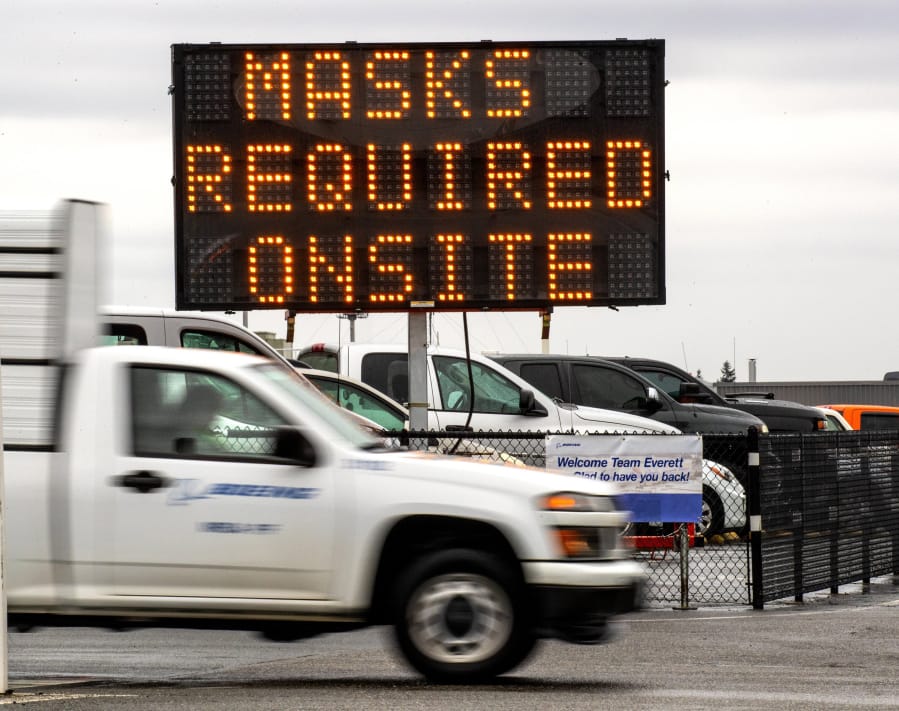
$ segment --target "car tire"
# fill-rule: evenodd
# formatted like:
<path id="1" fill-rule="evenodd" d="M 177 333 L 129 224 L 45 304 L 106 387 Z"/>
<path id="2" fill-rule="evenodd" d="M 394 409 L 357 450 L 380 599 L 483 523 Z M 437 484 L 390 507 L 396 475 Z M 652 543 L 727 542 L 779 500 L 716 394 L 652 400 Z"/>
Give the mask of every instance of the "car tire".
<path id="1" fill-rule="evenodd" d="M 700 517 L 696 527 L 696 533 L 706 538 L 723 532 L 724 515 L 723 506 L 717 494 L 704 485 L 702 497 L 702 508 Z"/>
<path id="2" fill-rule="evenodd" d="M 475 683 L 489 680 L 514 668 L 532 652 L 537 638 L 523 584 L 512 566 L 495 555 L 467 549 L 453 549 L 428 554 L 411 564 L 398 578 L 394 598 L 394 630 L 400 650 L 409 663 L 429 680 L 441 683 Z"/>

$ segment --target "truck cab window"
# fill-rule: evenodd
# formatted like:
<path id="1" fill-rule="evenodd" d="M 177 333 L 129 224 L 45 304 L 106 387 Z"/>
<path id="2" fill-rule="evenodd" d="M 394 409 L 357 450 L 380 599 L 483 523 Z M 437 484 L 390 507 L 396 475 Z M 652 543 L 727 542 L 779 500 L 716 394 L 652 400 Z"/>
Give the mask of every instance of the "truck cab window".
<path id="1" fill-rule="evenodd" d="M 232 351 L 260 355 L 258 349 L 233 336 L 217 332 L 194 330 L 182 330 L 180 337 L 182 347 L 189 348 L 197 348 Z"/>
<path id="2" fill-rule="evenodd" d="M 133 453 L 137 456 L 187 457 L 269 458 L 274 455 L 276 430 L 288 424 L 266 404 L 237 384 L 220 376 L 200 371 L 185 371 L 147 366 L 137 366 L 131 369 L 131 412 Z"/>
<path id="3" fill-rule="evenodd" d="M 400 403 L 408 402 L 407 385 L 408 354 L 404 353 L 369 353 L 364 356 L 361 364 L 360 379 Z"/>
<path id="4" fill-rule="evenodd" d="M 565 398 L 558 366 L 554 363 L 522 363 L 519 375 L 534 386 L 537 390 L 554 399 L 561 401 Z"/>
<path id="5" fill-rule="evenodd" d="M 652 370 L 641 370 L 639 372 L 642 376 L 651 382 L 675 400 L 679 400 L 681 386 L 685 381 L 681 378 L 665 372 Z"/>
<path id="6" fill-rule="evenodd" d="M 496 413 L 518 414 L 520 407 L 521 392 L 519 388 L 504 376 L 490 368 L 473 361 L 471 367 L 474 383 L 474 411 L 481 413 Z M 434 356 L 433 360 L 440 391 L 441 409 L 453 411 L 465 411 L 469 409 L 471 391 L 468 376 L 468 365 L 465 359 L 445 356 Z"/>
<path id="7" fill-rule="evenodd" d="M 148 339 L 145 330 L 141 327 L 134 324 L 116 323 L 108 323 L 104 325 L 103 334 L 100 338 L 99 345 L 148 345 Z"/>
<path id="8" fill-rule="evenodd" d="M 597 407 L 615 410 L 636 411 L 645 406 L 647 393 L 642 383 L 618 371 L 592 365 L 574 364 L 572 368 L 572 375 L 579 392 L 578 402 L 587 406 Z"/>
<path id="9" fill-rule="evenodd" d="M 337 354 L 332 352 L 307 350 L 299 355 L 298 359 L 313 369 L 323 370 L 336 373 L 339 371 Z"/>
<path id="10" fill-rule="evenodd" d="M 899 429 L 899 416 L 887 413 L 862 413 L 861 419 L 860 430 L 894 430 Z"/>

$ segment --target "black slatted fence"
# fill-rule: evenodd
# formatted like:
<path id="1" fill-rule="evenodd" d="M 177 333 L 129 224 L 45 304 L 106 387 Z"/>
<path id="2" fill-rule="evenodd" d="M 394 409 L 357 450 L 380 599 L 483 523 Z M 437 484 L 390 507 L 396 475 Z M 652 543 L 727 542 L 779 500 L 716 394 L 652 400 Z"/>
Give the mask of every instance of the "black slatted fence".
<path id="1" fill-rule="evenodd" d="M 760 437 L 759 511 L 761 534 L 757 538 L 760 551 L 760 568 L 755 573 L 754 603 L 757 608 L 765 602 L 791 597 L 800 601 L 804 594 L 854 582 L 866 582 L 875 577 L 899 573 L 899 431 L 874 431 L 804 434 Z"/>

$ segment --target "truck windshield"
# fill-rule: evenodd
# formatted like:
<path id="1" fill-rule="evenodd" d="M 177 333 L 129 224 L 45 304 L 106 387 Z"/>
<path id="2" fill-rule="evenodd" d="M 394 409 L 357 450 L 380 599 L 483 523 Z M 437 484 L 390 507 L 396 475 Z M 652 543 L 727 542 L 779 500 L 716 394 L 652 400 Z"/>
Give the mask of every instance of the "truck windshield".
<path id="1" fill-rule="evenodd" d="M 255 371 L 263 375 L 293 400 L 299 403 L 320 421 L 333 430 L 343 439 L 356 447 L 369 450 L 384 447 L 384 443 L 364 430 L 338 407 L 326 399 L 311 383 L 293 373 L 282 365 L 273 363 L 265 363 L 254 367 Z"/>

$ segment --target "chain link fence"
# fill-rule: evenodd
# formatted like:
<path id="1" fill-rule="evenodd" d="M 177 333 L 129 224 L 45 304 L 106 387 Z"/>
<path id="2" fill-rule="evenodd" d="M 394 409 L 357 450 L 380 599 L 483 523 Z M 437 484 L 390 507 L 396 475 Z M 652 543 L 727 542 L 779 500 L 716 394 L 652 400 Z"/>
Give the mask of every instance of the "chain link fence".
<path id="1" fill-rule="evenodd" d="M 747 438 L 743 435 L 703 435 L 703 459 L 702 512 L 696 523 L 658 525 L 657 537 L 635 538 L 635 556 L 645 564 L 649 572 L 648 603 L 687 606 L 694 603 L 710 604 L 750 604 L 752 595 L 747 509 L 749 487 Z M 681 526 L 687 526 L 687 549 L 683 549 Z"/>
<path id="2" fill-rule="evenodd" d="M 626 537 L 633 549 L 635 558 L 644 563 L 649 573 L 646 602 L 651 605 L 683 605 L 693 602 L 708 604 L 749 604 L 751 591 L 749 580 L 749 551 L 747 543 L 747 444 L 745 435 L 705 435 L 703 439 L 703 502 L 701 515 L 682 532 L 681 525 L 666 522 L 632 523 L 625 530 Z M 441 432 L 403 433 L 399 441 L 402 447 L 456 456 L 471 457 L 510 464 L 545 467 L 547 433 L 477 432 L 453 433 Z M 591 437 L 618 437 L 614 434 L 599 434 Z"/>

